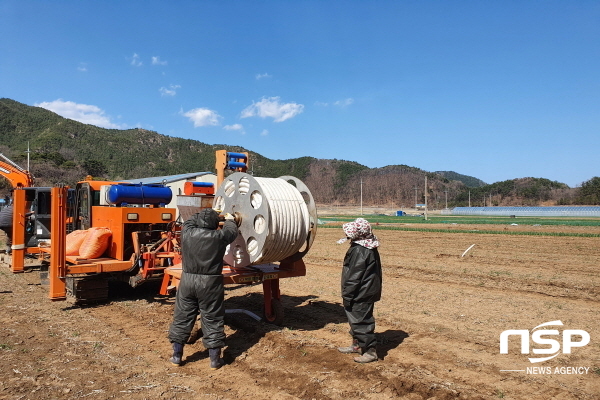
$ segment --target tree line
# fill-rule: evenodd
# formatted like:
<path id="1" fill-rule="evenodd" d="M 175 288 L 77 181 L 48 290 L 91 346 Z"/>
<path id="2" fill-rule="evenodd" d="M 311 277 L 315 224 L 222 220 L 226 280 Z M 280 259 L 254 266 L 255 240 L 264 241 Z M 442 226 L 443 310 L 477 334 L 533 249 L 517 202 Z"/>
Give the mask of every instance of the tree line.
<path id="1" fill-rule="evenodd" d="M 105 129 L 64 118 L 48 110 L 30 106 L 8 99 L 0 99 L 0 151 L 19 164 L 25 166 L 29 155 L 30 169 L 36 180 L 36 186 L 50 186 L 61 183 L 73 186 L 78 181 L 89 175 L 101 180 L 121 180 L 195 172 L 214 172 L 215 151 L 222 149 L 235 152 L 250 152 L 248 171 L 256 176 L 269 177 L 292 175 L 304 181 L 319 204 L 359 204 L 362 196 L 362 204 L 395 207 L 410 207 L 424 202 L 426 193 L 429 206 L 435 208 L 474 205 L 564 205 L 579 204 L 600 205 L 600 178 L 594 177 L 577 188 L 570 188 L 565 184 L 542 178 L 520 178 L 487 185 L 479 179 L 450 171 L 430 172 L 405 165 L 394 165 L 381 168 L 369 168 L 356 162 L 344 160 L 326 160 L 310 157 L 282 160 L 273 160 L 238 146 L 211 145 L 194 140 L 173 137 L 138 128 L 125 130 Z M 8 191 L 8 182 L 0 179 L 0 195 Z M 424 186 L 425 176 L 429 184 Z"/>

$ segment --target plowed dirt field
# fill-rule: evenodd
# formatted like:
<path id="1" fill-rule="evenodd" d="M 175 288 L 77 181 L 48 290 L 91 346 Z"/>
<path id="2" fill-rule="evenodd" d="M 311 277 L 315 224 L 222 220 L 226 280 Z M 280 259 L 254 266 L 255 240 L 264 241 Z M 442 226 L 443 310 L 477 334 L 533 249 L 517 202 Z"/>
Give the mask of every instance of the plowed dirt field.
<path id="1" fill-rule="evenodd" d="M 184 364 L 178 368 L 167 362 L 171 350 L 166 335 L 173 311 L 174 298 L 158 296 L 158 287 L 152 284 L 134 291 L 111 286 L 111 302 L 93 307 L 75 307 L 66 302 L 50 302 L 36 268 L 22 274 L 13 274 L 4 266 L 0 271 L 0 399 L 423 399 L 600 399 L 600 239 L 596 237 L 483 234 L 466 230 L 485 229 L 480 226 L 443 226 L 448 232 L 395 231 L 374 227 L 382 244 L 380 249 L 384 270 L 384 294 L 376 309 L 379 362 L 363 365 L 354 363 L 351 356 L 340 354 L 335 347 L 349 343 L 348 327 L 341 304 L 339 284 L 342 259 L 348 245 L 335 244 L 342 234 L 340 226 L 319 228 L 315 242 L 306 258 L 307 276 L 281 280 L 285 320 L 282 327 L 257 322 L 244 314 L 227 314 L 225 366 L 216 372 L 208 369 L 208 355 L 200 340 L 185 347 Z M 545 334 L 540 339 L 556 339 L 544 345 L 531 341 L 530 354 L 522 354 L 518 336 L 510 336 L 508 354 L 500 354 L 500 334 L 506 330 L 532 330 L 540 324 L 554 321 L 554 325 L 538 329 L 587 331 L 591 342 L 566 352 L 561 335 Z M 262 307 L 262 285 L 226 287 L 226 309 L 245 309 L 260 315 Z M 494 227 L 489 229 L 577 233 L 600 233 L 600 227 Z M 551 360 L 532 364 L 527 358 L 555 355 Z M 460 255 L 474 243 L 474 247 L 464 256 Z M 573 336 L 573 343 L 583 339 Z M 546 349 L 546 354 L 533 352 Z"/>

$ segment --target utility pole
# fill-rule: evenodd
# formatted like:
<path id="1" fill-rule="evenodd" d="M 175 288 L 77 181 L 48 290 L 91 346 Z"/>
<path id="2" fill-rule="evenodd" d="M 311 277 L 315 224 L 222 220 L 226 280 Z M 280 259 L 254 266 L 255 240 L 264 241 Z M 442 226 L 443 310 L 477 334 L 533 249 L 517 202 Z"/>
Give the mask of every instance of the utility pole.
<path id="1" fill-rule="evenodd" d="M 445 209 L 448 209 L 447 200 L 448 194 L 448 190 L 447 188 L 444 190 L 445 194 Z"/>
<path id="2" fill-rule="evenodd" d="M 471 207 L 471 194 L 469 189 L 468 196 L 468 207 Z"/>
<path id="3" fill-rule="evenodd" d="M 425 176 L 425 215 L 425 220 L 427 220 L 428 219 L 427 214 L 427 181 L 427 176 Z"/>
<path id="4" fill-rule="evenodd" d="M 360 186 L 360 209 L 361 217 L 363 214 L 363 182 L 361 177 Z"/>
<path id="5" fill-rule="evenodd" d="M 30 151 L 29 140 L 28 142 L 28 148 L 26 152 L 27 154 L 27 171 L 30 171 Z"/>

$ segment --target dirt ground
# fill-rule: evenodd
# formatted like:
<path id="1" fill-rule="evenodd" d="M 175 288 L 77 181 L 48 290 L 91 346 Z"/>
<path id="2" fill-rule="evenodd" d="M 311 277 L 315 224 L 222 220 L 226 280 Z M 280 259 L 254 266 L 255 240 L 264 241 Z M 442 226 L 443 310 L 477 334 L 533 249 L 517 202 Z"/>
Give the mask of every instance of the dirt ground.
<path id="1" fill-rule="evenodd" d="M 390 231 L 374 228 L 382 243 L 380 250 L 384 268 L 384 294 L 376 309 L 379 362 L 361 365 L 335 349 L 349 342 L 348 328 L 340 299 L 340 264 L 348 245 L 334 243 L 343 235 L 341 229 L 320 227 L 314 244 L 306 258 L 307 276 L 281 280 L 285 318 L 282 328 L 253 320 L 244 314 L 227 314 L 226 366 L 214 372 L 208 368 L 208 355 L 200 341 L 186 346 L 183 366 L 176 367 L 167 362 L 171 348 L 165 336 L 173 313 L 173 297 L 157 296 L 158 286 L 152 284 L 134 291 L 114 285 L 109 304 L 83 308 L 47 300 L 47 288 L 41 285 L 38 270 L 15 274 L 0 266 L 0 399 L 414 399 L 600 399 L 600 243 L 599 238 Z M 527 360 L 536 354 L 521 354 L 516 335 L 510 338 L 509 354 L 499 354 L 500 333 L 510 329 L 531 330 L 542 323 L 560 320 L 565 326 L 545 329 L 583 329 L 592 337 L 589 344 L 535 365 Z M 226 309 L 245 309 L 260 315 L 262 307 L 262 286 L 226 286 Z M 530 229 L 600 233 L 600 227 L 541 227 Z M 532 342 L 531 349 L 548 348 Z M 464 258 L 460 255 L 475 243 Z"/>

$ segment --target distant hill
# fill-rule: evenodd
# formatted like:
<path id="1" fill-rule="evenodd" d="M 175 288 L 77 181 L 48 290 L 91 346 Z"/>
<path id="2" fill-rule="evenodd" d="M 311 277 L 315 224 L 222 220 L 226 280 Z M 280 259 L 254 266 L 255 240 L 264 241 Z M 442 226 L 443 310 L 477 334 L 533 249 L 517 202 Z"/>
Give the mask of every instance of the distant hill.
<path id="1" fill-rule="evenodd" d="M 23 162 L 26 158 L 27 143 L 29 142 L 33 164 L 32 171 L 36 177 L 48 184 L 62 182 L 72 184 L 87 174 L 108 179 L 125 179 L 135 177 L 169 175 L 187 172 L 214 171 L 215 150 L 222 149 L 239 152 L 247 150 L 238 146 L 222 145 L 210 145 L 194 140 L 171 137 L 152 131 L 137 128 L 125 130 L 105 129 L 64 118 L 43 108 L 28 106 L 9 99 L 0 99 L 0 151 L 7 154 L 16 162 Z M 262 176 L 277 176 L 294 173 L 305 177 L 311 157 L 286 160 L 271 160 L 251 151 L 251 167 L 256 174 Z"/>
<path id="2" fill-rule="evenodd" d="M 528 206 L 551 205 L 565 205 L 575 203 L 576 190 L 569 188 L 566 184 L 542 178 L 536 178 L 528 177 L 498 182 L 480 187 L 474 188 L 470 188 L 460 194 L 454 199 L 457 204 L 469 203 L 469 198 L 472 206 Z"/>
<path id="3" fill-rule="evenodd" d="M 211 145 L 194 140 L 173 137 L 138 128 L 125 130 L 105 129 L 64 118 L 46 109 L 30 106 L 5 98 L 0 100 L 0 152 L 25 167 L 27 143 L 30 147 L 31 172 L 36 178 L 36 186 L 49 186 L 59 183 L 72 185 L 89 174 L 98 179 L 115 180 L 203 171 L 214 171 L 215 150 L 224 149 L 237 152 L 250 152 L 249 170 L 256 176 L 269 177 L 292 175 L 304 181 L 318 203 L 335 204 L 359 204 L 362 192 L 363 204 L 399 207 L 408 207 L 424 202 L 424 179 L 428 177 L 428 203 L 431 208 L 444 208 L 447 196 L 449 206 L 467 205 L 470 190 L 473 202 L 479 194 L 488 193 L 484 181 L 447 170 L 433 173 L 405 165 L 392 165 L 381 168 L 369 168 L 353 161 L 307 157 L 283 160 L 272 160 L 250 150 L 234 145 Z M 513 186 L 511 194 L 499 196 L 498 200 L 533 202 L 570 202 L 573 196 L 565 184 L 541 185 L 545 191 L 539 192 L 539 181 L 528 178 Z M 7 192 L 7 182 L 0 179 L 0 196 Z M 495 188 L 511 186 L 498 183 L 490 187 Z M 530 186 L 534 189 L 526 190 Z"/>
<path id="4" fill-rule="evenodd" d="M 463 175 L 453 171 L 436 171 L 435 173 L 440 175 L 450 180 L 454 180 L 459 181 L 463 183 L 468 187 L 473 188 L 482 187 L 488 184 L 477 178 L 471 176 Z"/>

